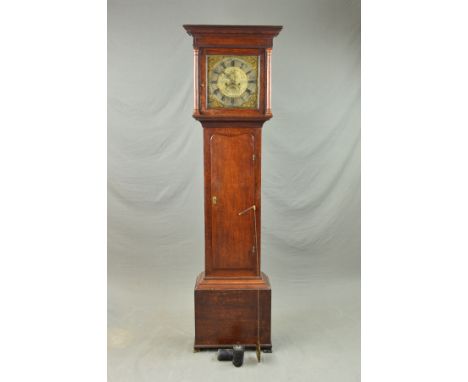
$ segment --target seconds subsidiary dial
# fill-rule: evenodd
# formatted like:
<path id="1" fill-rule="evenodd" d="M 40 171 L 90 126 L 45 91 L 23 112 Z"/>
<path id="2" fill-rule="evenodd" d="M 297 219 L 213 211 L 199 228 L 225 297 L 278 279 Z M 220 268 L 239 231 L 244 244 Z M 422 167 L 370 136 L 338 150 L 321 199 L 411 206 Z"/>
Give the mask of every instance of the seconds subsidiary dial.
<path id="1" fill-rule="evenodd" d="M 258 102 L 258 56 L 226 56 L 212 55 L 208 57 L 208 79 L 209 83 L 208 90 L 208 107 L 213 108 L 241 108 L 256 109 Z"/>

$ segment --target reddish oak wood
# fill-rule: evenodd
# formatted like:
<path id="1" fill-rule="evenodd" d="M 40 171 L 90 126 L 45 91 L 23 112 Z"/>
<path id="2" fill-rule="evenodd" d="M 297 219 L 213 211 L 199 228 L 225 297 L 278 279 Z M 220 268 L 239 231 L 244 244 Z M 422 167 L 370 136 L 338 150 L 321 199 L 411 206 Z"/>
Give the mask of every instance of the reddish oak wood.
<path id="1" fill-rule="evenodd" d="M 236 344 L 242 344 L 248 347 L 255 347 L 258 341 L 263 350 L 272 350 L 271 337 L 271 290 L 268 278 L 263 272 L 260 280 L 232 280 L 220 282 L 219 280 L 206 280 L 201 273 L 198 278 L 195 288 L 195 349 L 226 347 L 230 347 Z"/>
<path id="2" fill-rule="evenodd" d="M 230 130 L 228 132 L 212 131 L 210 135 L 211 195 L 216 204 L 212 203 L 211 219 L 212 223 L 212 249 L 214 253 L 211 272 L 217 272 L 218 276 L 230 276 L 232 272 L 255 276 L 257 275 L 256 266 L 257 252 L 255 246 L 256 241 L 255 236 L 254 219 L 248 214 L 239 215 L 240 212 L 253 205 L 255 198 L 255 162 L 254 157 L 255 143 L 255 134 L 245 130 L 238 134 L 232 134 Z"/>
<path id="3" fill-rule="evenodd" d="M 272 26 L 220 25 L 183 25 L 188 34 L 194 37 L 194 47 L 257 47 L 270 48 L 273 44 L 273 38 L 278 35 L 283 26 Z"/>
<path id="4" fill-rule="evenodd" d="M 257 234 L 256 243 L 260 243 L 261 211 L 261 130 L 252 123 L 237 123 L 235 127 L 228 127 L 233 123 L 217 122 L 209 122 L 204 129 L 205 202 L 205 277 L 260 277 L 260 245 L 252 254 L 252 247 L 255 243 L 255 230 Z M 253 210 L 241 216 L 237 213 L 253 205 L 256 206 L 256 228 L 254 227 Z M 213 197 L 217 197 L 217 202 L 213 205 Z"/>
<path id="5" fill-rule="evenodd" d="M 200 273 L 195 286 L 195 349 L 214 348 L 239 344 L 254 346 L 259 342 L 263 349 L 271 349 L 271 287 L 267 276 L 261 272 L 261 145 L 263 123 L 272 117 L 270 102 L 271 82 L 271 50 L 274 38 L 281 30 L 282 26 L 183 25 L 189 35 L 193 36 L 194 56 L 194 117 L 202 123 L 204 138 L 205 229 L 205 272 Z M 206 55 L 259 55 L 258 109 L 207 108 L 207 84 Z M 256 206 L 243 214 L 238 213 L 252 206 Z"/>

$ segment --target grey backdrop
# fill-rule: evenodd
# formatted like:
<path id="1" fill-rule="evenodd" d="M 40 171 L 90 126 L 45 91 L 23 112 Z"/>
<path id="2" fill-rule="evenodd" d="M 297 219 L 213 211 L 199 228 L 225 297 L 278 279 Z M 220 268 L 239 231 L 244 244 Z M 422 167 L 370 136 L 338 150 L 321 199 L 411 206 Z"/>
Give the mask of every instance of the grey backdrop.
<path id="1" fill-rule="evenodd" d="M 236 0 L 192 1 L 110 0 L 108 4 L 108 250 L 108 373 L 110 381 L 220 381 L 248 380 L 295 381 L 358 381 L 360 375 L 360 2 L 347 0 L 273 1 Z M 196 275 L 203 269 L 204 244 L 203 207 L 202 128 L 192 117 L 192 38 L 181 27 L 185 23 L 248 24 L 281 24 L 285 27 L 273 43 L 273 118 L 263 128 L 262 207 L 262 268 L 270 277 L 273 289 L 272 328 L 273 353 L 265 355 L 262 364 L 256 364 L 254 353 L 246 354 L 245 365 L 240 369 L 216 361 L 213 352 L 192 353 L 194 331 L 193 290 Z"/>

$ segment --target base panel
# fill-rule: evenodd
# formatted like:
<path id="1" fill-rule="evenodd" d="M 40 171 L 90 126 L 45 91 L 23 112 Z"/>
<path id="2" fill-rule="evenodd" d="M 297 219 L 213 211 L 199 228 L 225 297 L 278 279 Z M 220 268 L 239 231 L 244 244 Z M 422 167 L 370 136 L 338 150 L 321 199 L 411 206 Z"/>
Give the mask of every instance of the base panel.
<path id="1" fill-rule="evenodd" d="M 198 277 L 195 289 L 195 338 L 194 349 L 198 350 L 207 349 L 215 349 L 225 347 L 231 347 L 236 344 L 240 344 L 254 349 L 259 341 L 261 349 L 265 352 L 271 351 L 272 347 L 271 340 L 271 289 L 267 275 L 262 274 L 261 278 L 246 280 L 205 279 L 203 273 Z"/>

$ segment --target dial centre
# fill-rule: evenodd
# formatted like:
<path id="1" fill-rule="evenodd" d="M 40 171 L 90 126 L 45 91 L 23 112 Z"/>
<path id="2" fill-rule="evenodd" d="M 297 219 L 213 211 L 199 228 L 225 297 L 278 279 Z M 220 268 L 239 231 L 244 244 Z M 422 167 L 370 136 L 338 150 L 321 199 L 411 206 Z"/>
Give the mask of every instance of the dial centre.
<path id="1" fill-rule="evenodd" d="M 222 94 L 228 97 L 238 97 L 244 93 L 247 88 L 248 84 L 248 78 L 245 72 L 241 69 L 235 66 L 231 66 L 226 68 L 219 76 L 217 81 L 217 85 L 220 90 Z"/>

